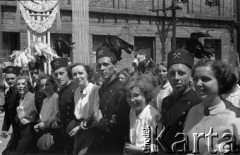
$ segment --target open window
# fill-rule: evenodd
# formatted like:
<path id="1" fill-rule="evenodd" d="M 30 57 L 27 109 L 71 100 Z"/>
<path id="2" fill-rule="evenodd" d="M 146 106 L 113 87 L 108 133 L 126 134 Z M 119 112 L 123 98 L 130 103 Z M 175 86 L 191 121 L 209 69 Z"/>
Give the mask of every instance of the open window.
<path id="1" fill-rule="evenodd" d="M 57 56 L 68 58 L 68 57 L 71 58 L 71 50 L 70 46 L 67 45 L 70 45 L 72 38 L 71 34 L 51 34 L 51 47 L 53 47 L 56 52 L 59 55 Z"/>
<path id="2" fill-rule="evenodd" d="M 221 54 L 221 40 L 219 39 L 204 39 L 204 45 L 207 47 L 212 48 L 214 55 L 212 58 L 213 59 L 221 60 L 222 55 Z"/>
<path id="3" fill-rule="evenodd" d="M 9 55 L 13 54 L 12 53 L 12 51 L 16 50 L 20 50 L 20 33 L 16 32 L 2 32 L 2 50 L 1 55 L 4 60 L 5 61 L 9 61 Z"/>
<path id="4" fill-rule="evenodd" d="M 153 59 L 154 61 L 155 59 L 155 55 L 156 47 L 155 38 L 153 37 L 134 37 L 135 56 L 137 54 L 145 55 L 145 56 Z"/>

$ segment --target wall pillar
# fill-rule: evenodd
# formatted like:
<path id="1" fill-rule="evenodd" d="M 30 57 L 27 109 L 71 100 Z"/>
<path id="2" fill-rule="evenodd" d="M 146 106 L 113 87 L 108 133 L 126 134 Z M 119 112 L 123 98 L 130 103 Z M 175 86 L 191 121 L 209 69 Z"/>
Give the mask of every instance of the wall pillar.
<path id="1" fill-rule="evenodd" d="M 73 19 L 72 24 L 72 39 L 74 43 L 75 41 L 73 52 L 73 62 L 80 62 L 88 65 L 89 64 L 90 64 L 89 45 L 88 46 L 89 42 L 89 0 L 72 0 L 72 15 Z"/>

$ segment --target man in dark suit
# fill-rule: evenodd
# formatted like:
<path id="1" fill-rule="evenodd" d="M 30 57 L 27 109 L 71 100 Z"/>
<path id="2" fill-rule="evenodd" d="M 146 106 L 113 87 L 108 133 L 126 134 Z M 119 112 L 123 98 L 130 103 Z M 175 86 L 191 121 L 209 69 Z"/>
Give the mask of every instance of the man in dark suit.
<path id="1" fill-rule="evenodd" d="M 31 62 L 27 65 L 29 65 L 30 74 L 31 72 L 32 84 L 34 89 L 35 97 L 35 106 L 38 114 L 39 114 L 42 106 L 43 100 L 43 99 L 47 97 L 46 96 L 40 88 L 40 86 L 38 80 L 39 76 L 42 74 L 43 68 L 43 64 L 37 61 L 35 62 Z"/>
<path id="2" fill-rule="evenodd" d="M 108 44 L 106 44 L 97 49 L 97 67 L 100 74 L 104 81 L 99 91 L 99 95 L 100 99 L 99 107 L 100 111 L 101 109 L 102 117 L 99 122 L 99 135 L 97 138 L 98 142 L 96 148 L 97 153 L 123 153 L 124 142 L 128 141 L 129 125 L 129 112 L 130 108 L 126 100 L 126 97 L 121 90 L 122 84 L 118 79 L 115 73 L 116 66 L 118 61 L 120 60 L 119 55 L 117 56 L 115 48 Z M 114 39 L 109 38 L 110 40 L 115 42 Z"/>
<path id="3" fill-rule="evenodd" d="M 175 137 L 178 133 L 182 133 L 185 120 L 187 115 L 189 111 L 192 107 L 200 102 L 200 100 L 192 86 L 192 68 L 194 63 L 194 59 L 192 55 L 187 51 L 183 49 L 178 49 L 175 51 L 173 51 L 168 54 L 168 79 L 173 89 L 173 94 L 163 99 L 162 108 L 162 123 L 165 128 L 165 131 L 161 140 L 161 144 L 164 144 L 160 149 L 161 152 L 174 153 L 178 153 L 177 151 L 182 149 L 182 146 L 172 149 L 173 143 L 184 139 L 180 136 Z"/>
<path id="4" fill-rule="evenodd" d="M 61 140 L 60 138 L 61 143 L 59 145 L 59 151 L 64 153 L 65 154 L 72 154 L 73 150 L 74 142 L 74 138 L 71 138 L 66 131 L 67 125 L 68 127 L 69 122 L 75 118 L 74 113 L 74 109 L 75 105 L 74 100 L 74 93 L 78 86 L 77 84 L 70 79 L 71 75 L 71 73 L 68 68 L 68 63 L 67 59 L 63 58 L 56 58 L 58 59 L 54 59 L 51 63 L 51 66 L 54 73 L 54 75 L 59 85 L 60 89 L 58 93 L 59 94 L 59 98 L 58 105 L 60 118 L 61 126 Z"/>
<path id="5" fill-rule="evenodd" d="M 14 152 L 16 148 L 18 139 L 19 139 L 19 127 L 17 123 L 15 118 L 17 115 L 16 109 L 19 104 L 20 96 L 15 86 L 15 82 L 17 78 L 17 77 L 20 73 L 20 68 L 18 67 L 12 66 L 8 66 L 5 71 L 5 79 L 8 85 L 9 85 L 9 89 L 7 91 L 6 89 L 5 98 L 5 104 L 3 105 L 3 109 L 5 113 L 5 114 L 3 122 L 1 137 L 5 138 L 8 136 L 8 132 L 10 128 L 11 125 L 12 127 L 12 132 L 11 137 L 8 143 L 6 148 L 3 152 L 2 155 L 7 154 L 11 152 Z"/>

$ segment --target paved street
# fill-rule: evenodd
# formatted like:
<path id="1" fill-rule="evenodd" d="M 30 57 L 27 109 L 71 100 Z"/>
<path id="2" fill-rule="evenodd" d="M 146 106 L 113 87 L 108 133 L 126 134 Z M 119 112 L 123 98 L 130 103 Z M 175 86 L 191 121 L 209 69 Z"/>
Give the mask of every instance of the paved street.
<path id="1" fill-rule="evenodd" d="M 2 155 L 2 152 L 5 148 L 9 139 L 9 137 L 5 139 L 5 138 L 0 137 L 0 152 Z M 2 129 L 2 125 L 4 116 L 4 114 L 0 114 L 0 129 Z"/>

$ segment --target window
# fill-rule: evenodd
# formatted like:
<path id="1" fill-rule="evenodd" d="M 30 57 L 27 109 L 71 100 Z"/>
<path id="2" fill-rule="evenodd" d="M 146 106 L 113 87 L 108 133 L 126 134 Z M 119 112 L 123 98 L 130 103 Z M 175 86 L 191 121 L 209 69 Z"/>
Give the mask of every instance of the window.
<path id="1" fill-rule="evenodd" d="M 214 53 L 214 54 L 213 58 L 219 60 L 221 60 L 221 40 L 219 39 L 204 39 L 204 45 L 207 47 L 212 48 L 212 49 Z"/>
<path id="2" fill-rule="evenodd" d="M 14 24 L 15 22 L 16 10 L 16 6 L 10 6 L 4 5 L 0 5 L 1 6 L 1 10 L 0 8 L 2 14 L 1 19 L 2 17 L 2 23 L 0 24 Z"/>
<path id="3" fill-rule="evenodd" d="M 70 46 L 68 46 L 71 42 L 72 38 L 71 34 L 51 34 L 51 47 L 54 47 L 55 50 L 58 55 L 62 57 L 67 57 L 65 58 L 70 57 L 71 59 L 71 50 Z M 58 45 L 57 39 L 58 40 L 60 40 Z"/>
<path id="4" fill-rule="evenodd" d="M 61 10 L 61 16 L 62 22 L 72 22 L 72 12 L 71 11 Z"/>
<path id="5" fill-rule="evenodd" d="M 9 55 L 13 54 L 12 53 L 12 51 L 16 50 L 20 50 L 20 33 L 8 32 L 2 32 L 2 46 L 3 52 L 2 50 L 1 56 L 3 56 L 4 60 L 7 61 L 9 60 Z"/>
<path id="6" fill-rule="evenodd" d="M 183 47 L 185 44 L 189 39 L 190 38 L 176 38 L 176 49 L 183 48 Z"/>
<path id="7" fill-rule="evenodd" d="M 211 49 L 212 52 L 214 53 L 213 58 L 214 59 L 222 60 L 221 59 L 221 40 L 219 39 L 204 39 L 204 46 L 205 46 Z M 180 48 L 184 48 L 185 43 L 190 39 L 188 38 L 176 38 L 176 49 Z"/>
<path id="8" fill-rule="evenodd" d="M 134 37 L 135 56 L 137 54 L 143 54 L 148 57 L 153 58 L 151 59 L 155 60 L 155 38 L 153 37 Z"/>

